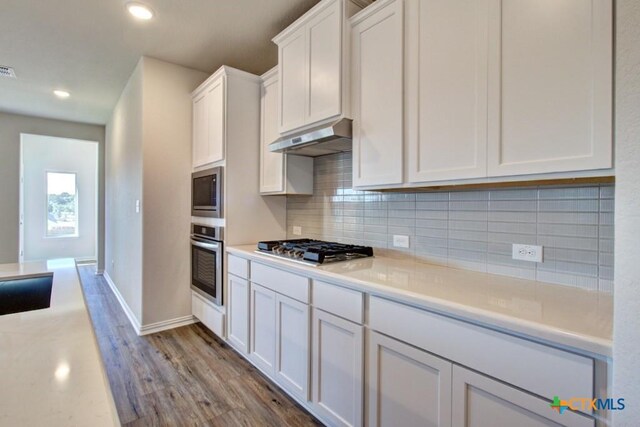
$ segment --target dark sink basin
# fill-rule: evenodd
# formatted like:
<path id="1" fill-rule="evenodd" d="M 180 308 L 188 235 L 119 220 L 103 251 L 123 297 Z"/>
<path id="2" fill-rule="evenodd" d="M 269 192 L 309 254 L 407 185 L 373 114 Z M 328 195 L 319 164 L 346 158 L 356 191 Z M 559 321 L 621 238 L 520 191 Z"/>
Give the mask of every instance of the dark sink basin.
<path id="1" fill-rule="evenodd" d="M 52 287 L 53 275 L 51 275 L 0 281 L 0 315 L 42 309 L 50 307 L 50 303 Z"/>

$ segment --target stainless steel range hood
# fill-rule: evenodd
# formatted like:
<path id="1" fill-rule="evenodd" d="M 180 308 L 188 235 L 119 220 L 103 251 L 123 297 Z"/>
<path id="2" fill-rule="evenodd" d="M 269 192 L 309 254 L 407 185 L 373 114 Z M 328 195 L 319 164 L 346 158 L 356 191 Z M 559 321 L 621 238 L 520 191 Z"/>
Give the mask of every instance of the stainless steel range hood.
<path id="1" fill-rule="evenodd" d="M 314 157 L 352 150 L 352 119 L 343 118 L 337 121 L 306 130 L 301 132 L 283 137 L 270 144 L 269 148 L 271 152 L 278 152 L 310 157 Z"/>

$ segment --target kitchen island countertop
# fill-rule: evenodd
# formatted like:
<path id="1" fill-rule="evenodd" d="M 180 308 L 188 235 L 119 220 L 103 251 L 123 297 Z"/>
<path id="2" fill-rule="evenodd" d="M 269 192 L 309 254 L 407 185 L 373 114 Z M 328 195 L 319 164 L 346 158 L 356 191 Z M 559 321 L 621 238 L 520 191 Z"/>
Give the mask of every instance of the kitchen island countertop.
<path id="1" fill-rule="evenodd" d="M 0 281 L 54 274 L 50 308 L 0 316 L 0 376 L 2 384 L 0 391 L 0 425 L 25 426 L 45 425 L 50 426 L 115 426 L 120 424 L 86 305 L 74 260 L 67 259 L 54 261 L 5 264 L 0 264 Z"/>

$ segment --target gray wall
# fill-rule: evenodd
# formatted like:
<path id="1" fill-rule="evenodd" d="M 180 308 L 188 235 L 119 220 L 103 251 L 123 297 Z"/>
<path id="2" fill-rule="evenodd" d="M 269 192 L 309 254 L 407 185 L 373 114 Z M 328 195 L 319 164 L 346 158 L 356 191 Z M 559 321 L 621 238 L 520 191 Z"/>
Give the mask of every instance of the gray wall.
<path id="1" fill-rule="evenodd" d="M 192 110 L 190 93 L 209 76 L 204 73 L 150 58 L 145 57 L 140 60 L 125 89 L 107 126 L 107 161 L 106 170 L 107 184 L 106 197 L 107 201 L 106 264 L 107 272 L 141 326 L 145 326 L 191 315 L 189 276 L 190 256 L 189 243 Z M 141 200 L 141 213 L 135 213 L 135 200 Z"/>
<path id="2" fill-rule="evenodd" d="M 142 61 L 140 61 L 132 74 L 115 107 L 111 118 L 106 126 L 106 151 L 105 155 L 106 189 L 105 195 L 106 201 L 105 215 L 106 221 L 105 244 L 105 271 L 114 283 L 138 322 L 142 320 L 142 215 L 135 210 L 136 200 L 142 200 L 142 171 L 143 109 L 142 104 L 143 74 Z"/>
<path id="3" fill-rule="evenodd" d="M 390 256 L 408 257 L 430 263 L 610 292 L 613 288 L 613 231 L 614 187 L 610 185 L 597 185 L 578 187 L 536 187 L 471 191 L 448 191 L 417 193 L 356 191 L 351 189 L 352 182 L 351 152 L 316 158 L 314 164 L 314 196 L 289 196 L 287 200 L 287 235 L 293 238 L 292 226 L 302 226 L 304 236 L 372 246 Z M 544 262 L 540 264 L 511 260 L 512 243 L 544 245 Z M 409 235 L 410 248 L 405 250 L 393 247 L 393 235 Z"/>
<path id="4" fill-rule="evenodd" d="M 5 113 L 0 112 L 0 263 L 18 262 L 19 240 L 19 192 L 20 134 L 24 133 L 94 141 L 99 143 L 99 182 L 98 195 L 104 194 L 104 152 L 105 130 L 104 126 L 84 124 Z M 98 211 L 98 268 L 102 269 L 104 265 L 104 202 L 103 198 L 99 196 Z"/>
<path id="5" fill-rule="evenodd" d="M 616 291 L 614 297 L 614 360 L 613 397 L 626 399 L 627 407 L 622 411 L 614 411 L 615 426 L 637 426 L 640 419 L 640 346 L 640 234 L 640 2 L 636 0 L 617 0 L 616 71 L 616 196 L 618 202 L 615 219 L 616 225 Z"/>
<path id="6" fill-rule="evenodd" d="M 192 105 L 191 92 L 209 76 L 204 73 L 150 58 L 144 58 L 143 107 L 144 112 L 143 129 L 143 195 L 144 199 L 143 230 L 143 255 L 144 275 L 142 324 L 146 325 L 191 315 L 190 268 L 191 178 L 192 160 L 191 142 L 192 138 Z"/>

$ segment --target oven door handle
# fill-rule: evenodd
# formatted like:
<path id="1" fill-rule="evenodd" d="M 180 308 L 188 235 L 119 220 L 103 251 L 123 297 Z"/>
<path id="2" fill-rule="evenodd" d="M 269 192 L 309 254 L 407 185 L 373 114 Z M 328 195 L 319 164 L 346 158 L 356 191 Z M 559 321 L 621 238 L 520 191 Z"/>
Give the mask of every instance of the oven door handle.
<path id="1" fill-rule="evenodd" d="M 191 244 L 194 246 L 205 249 L 214 250 L 218 250 L 221 244 L 217 243 L 211 243 L 205 242 L 191 238 Z"/>

